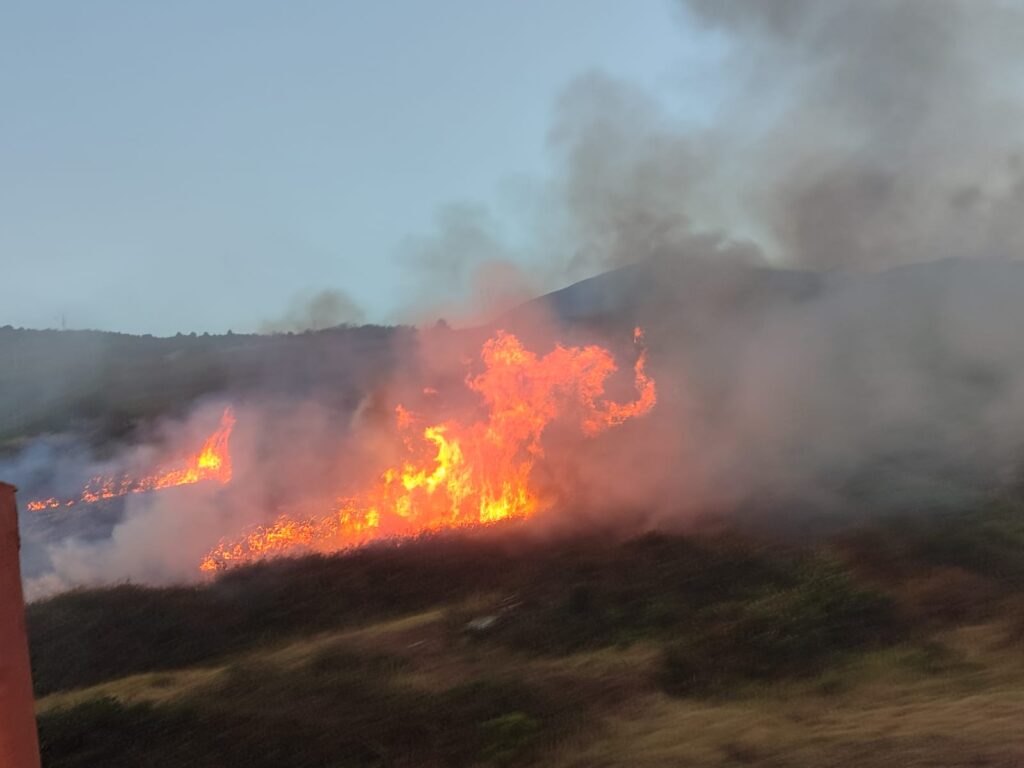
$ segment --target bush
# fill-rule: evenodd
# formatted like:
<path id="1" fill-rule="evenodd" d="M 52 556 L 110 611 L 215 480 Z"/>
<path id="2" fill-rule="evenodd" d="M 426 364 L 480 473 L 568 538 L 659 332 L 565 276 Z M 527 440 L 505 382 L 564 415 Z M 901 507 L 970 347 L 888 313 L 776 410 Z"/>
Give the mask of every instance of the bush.
<path id="1" fill-rule="evenodd" d="M 571 692 L 502 679 L 486 679 L 435 691 L 412 687 L 353 655 L 348 664 L 339 656 L 331 674 L 325 674 L 320 661 L 292 670 L 252 664 L 234 665 L 222 681 L 175 705 L 124 704 L 111 699 L 99 699 L 44 714 L 38 719 L 46 768 L 119 768 L 128 766 L 209 768 L 320 768 L 324 766 L 511 765 L 534 759 L 544 747 L 554 744 L 584 718 L 584 709 Z"/>
<path id="2" fill-rule="evenodd" d="M 856 586 L 845 572 L 830 564 L 820 564 L 808 568 L 805 579 L 795 587 L 770 593 L 748 603 L 723 607 L 709 616 L 687 636 L 669 645 L 663 652 L 660 683 L 667 692 L 681 695 L 710 693 L 742 680 L 770 680 L 792 675 L 817 674 L 829 663 L 852 651 L 895 639 L 897 626 L 888 600 L 879 594 Z"/>
<path id="3" fill-rule="evenodd" d="M 179 706 L 155 707 L 148 704 L 125 705 L 111 698 L 99 698 L 71 707 L 49 712 L 38 719 L 40 745 L 43 764 L 48 768 L 133 768 L 142 765 L 158 768 L 187 765 L 200 767 L 214 763 L 200 761 L 206 740 L 202 721 L 194 710 Z"/>
<path id="4" fill-rule="evenodd" d="M 384 543 L 345 554 L 279 560 L 230 571 L 203 587 L 150 588 L 131 585 L 71 592 L 29 606 L 27 616 L 37 695 L 85 686 L 133 673 L 174 669 L 217 660 L 271 642 L 453 603 L 483 592 L 517 596 L 521 604 L 493 635 L 503 642 L 532 652 L 559 653 L 670 632 L 687 619 L 694 607 L 751 594 L 766 584 L 783 585 L 791 580 L 795 559 L 755 550 L 738 539 L 706 541 L 675 536 L 649 536 L 627 543 L 601 536 L 538 542 L 520 529 L 498 527 L 474 533 L 456 532 L 397 543 Z"/>
<path id="5" fill-rule="evenodd" d="M 512 712 L 481 723 L 485 745 L 480 754 L 487 761 L 503 765 L 521 761 L 528 758 L 534 751 L 540 726 L 537 720 L 522 712 Z"/>
<path id="6" fill-rule="evenodd" d="M 802 558 L 752 546 L 740 537 L 705 539 L 652 534 L 620 545 L 601 545 L 568 552 L 563 560 L 545 564 L 518 593 L 518 604 L 486 637 L 526 652 L 541 654 L 564 654 L 591 648 L 671 637 L 692 621 L 694 614 L 723 601 L 744 600 L 764 589 L 766 584 L 780 589 L 793 582 Z"/>

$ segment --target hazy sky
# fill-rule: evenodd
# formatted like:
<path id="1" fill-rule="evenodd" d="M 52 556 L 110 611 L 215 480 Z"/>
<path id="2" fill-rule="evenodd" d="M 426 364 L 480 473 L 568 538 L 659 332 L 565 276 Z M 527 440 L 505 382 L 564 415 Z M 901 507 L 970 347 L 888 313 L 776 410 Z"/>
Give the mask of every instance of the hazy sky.
<path id="1" fill-rule="evenodd" d="M 297 293 L 338 288 L 356 298 L 372 321 L 392 318 L 399 300 L 397 254 L 405 238 L 430 232 L 439 209 L 450 202 L 471 201 L 500 208 L 501 189 L 512 180 L 545 175 L 546 135 L 553 106 L 560 92 L 576 77 L 594 69 L 638 83 L 682 109 L 700 110 L 702 95 L 692 66 L 708 43 L 689 30 L 668 0 L 479 0 L 271 3 L 251 0 L 150 2 L 25 2 L 0 5 L 0 265 L 4 288 L 0 325 L 58 327 L 64 314 L 69 327 L 148 332 L 251 330 L 280 313 Z"/>

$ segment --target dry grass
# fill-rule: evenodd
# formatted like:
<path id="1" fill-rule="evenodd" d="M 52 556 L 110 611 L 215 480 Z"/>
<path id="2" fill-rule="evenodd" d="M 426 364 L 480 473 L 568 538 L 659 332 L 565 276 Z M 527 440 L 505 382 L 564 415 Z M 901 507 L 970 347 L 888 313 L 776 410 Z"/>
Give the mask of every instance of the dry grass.
<path id="1" fill-rule="evenodd" d="M 328 633 L 250 653 L 240 654 L 220 665 L 133 675 L 80 689 L 55 693 L 39 698 L 36 703 L 37 713 L 41 714 L 100 698 L 111 698 L 126 704 L 145 702 L 154 703 L 165 703 L 187 696 L 219 680 L 231 664 L 267 664 L 284 669 L 301 666 L 328 649 L 339 647 L 355 650 L 381 649 L 394 646 L 397 638 L 408 632 L 441 621 L 442 611 L 431 611 L 342 632 Z"/>
<path id="2" fill-rule="evenodd" d="M 361 559 L 296 562 L 243 574 L 218 596 L 246 607 L 210 643 L 164 658 L 157 648 L 131 651 L 153 631 L 150 618 L 203 603 L 204 594 L 180 591 L 111 590 L 38 607 L 51 641 L 75 614 L 133 620 L 135 639 L 89 631 L 85 639 L 114 636 L 134 661 L 97 679 L 60 666 L 59 643 L 43 644 L 42 657 L 65 688 L 37 701 L 49 764 L 59 768 L 109 766 L 311 768 L 323 765 L 541 765 L 559 768 L 674 766 L 1024 766 L 1024 592 L 1017 582 L 1021 567 L 999 537 L 967 528 L 947 534 L 967 544 L 953 548 L 909 535 L 893 554 L 855 541 L 845 550 L 856 567 L 846 572 L 831 561 L 764 547 L 723 547 L 654 537 L 613 547 L 577 544 L 530 561 L 510 557 L 515 577 L 453 590 L 450 586 L 491 558 L 469 546 L 436 552 L 429 546 L 406 553 L 365 553 Z M 360 604 L 368 575 L 394 577 L 394 568 L 405 569 L 396 581 L 408 592 L 398 607 L 385 585 Z M 279 628 L 249 637 L 261 616 L 243 598 L 277 589 L 267 605 Z M 290 595 L 332 573 L 333 588 L 315 593 L 296 614 Z M 969 569 L 959 562 L 961 550 L 972 552 Z M 437 562 L 452 570 L 439 578 Z M 190 625 L 174 630 L 187 638 Z"/>
<path id="3" fill-rule="evenodd" d="M 37 714 L 45 714 L 55 710 L 70 707 L 92 700 L 103 698 L 111 698 L 126 704 L 147 703 L 166 703 L 190 694 L 217 681 L 224 674 L 224 667 L 199 668 L 133 675 L 123 678 L 76 690 L 51 694 L 38 699 L 36 703 Z"/>
<path id="4" fill-rule="evenodd" d="M 450 642 L 443 611 L 437 610 L 286 644 L 237 657 L 232 663 L 269 665 L 283 670 L 305 666 L 326 652 L 387 653 L 409 662 L 399 675 L 406 684 L 421 689 L 471 680 L 486 672 L 512 672 L 526 682 L 553 682 L 593 690 L 591 701 L 600 714 L 593 727 L 567 738 L 549 764 L 563 768 L 762 765 L 773 766 L 1024 766 L 1024 656 L 1017 645 L 1006 643 L 1006 626 L 990 624 L 947 631 L 933 638 L 945 651 L 928 656 L 917 646 L 898 646 L 868 654 L 817 677 L 743 687 L 719 699 L 679 699 L 658 692 L 653 681 L 659 656 L 657 646 L 639 643 L 627 648 L 608 648 L 556 658 L 528 658 L 505 649 Z M 165 703 L 187 697 L 225 675 L 226 666 L 136 675 L 80 690 L 46 696 L 37 703 L 41 713 L 106 696 L 128 704 L 140 702 Z"/>
<path id="5" fill-rule="evenodd" d="M 1007 690 L 963 697 L 917 698 L 877 702 L 820 702 L 818 707 L 772 701 L 745 701 L 717 704 L 672 700 L 656 695 L 638 703 L 634 711 L 609 719 L 606 734 L 585 750 L 566 755 L 554 765 L 567 766 L 724 766 L 742 763 L 781 766 L 888 766 L 1020 765 L 1024 758 L 1024 738 L 1020 727 L 1024 719 L 1024 692 Z"/>
<path id="6" fill-rule="evenodd" d="M 989 625 L 962 629 L 942 636 L 955 658 L 946 669 L 933 672 L 920 670 L 915 650 L 900 647 L 873 654 L 842 669 L 812 680 L 752 688 L 726 700 L 673 699 L 657 692 L 637 699 L 603 720 L 602 735 L 582 750 L 564 750 L 551 764 L 563 768 L 718 766 L 749 764 L 775 766 L 1024 766 L 1024 657 L 1019 648 L 1006 648 L 1002 626 Z"/>

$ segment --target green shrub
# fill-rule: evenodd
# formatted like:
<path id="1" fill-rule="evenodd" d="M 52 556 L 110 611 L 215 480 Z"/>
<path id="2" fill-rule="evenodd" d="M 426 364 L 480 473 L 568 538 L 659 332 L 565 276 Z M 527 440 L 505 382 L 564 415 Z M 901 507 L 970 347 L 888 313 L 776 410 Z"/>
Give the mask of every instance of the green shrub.
<path id="1" fill-rule="evenodd" d="M 803 581 L 787 589 L 769 592 L 755 600 L 726 607 L 697 622 L 690 632 L 666 647 L 661 664 L 661 684 L 668 692 L 681 695 L 710 693 L 742 680 L 769 680 L 787 676 L 815 674 L 844 654 L 892 640 L 897 636 L 897 624 L 888 600 L 877 593 L 857 586 L 844 571 L 831 564 L 808 565 Z"/>
<path id="2" fill-rule="evenodd" d="M 638 640 L 668 638 L 692 621 L 693 614 L 724 601 L 747 599 L 769 585 L 781 588 L 793 582 L 801 562 L 800 556 L 754 547 L 739 537 L 708 539 L 651 534 L 623 544 L 582 547 L 560 562 L 547 563 L 519 592 L 518 605 L 486 637 L 533 654 L 562 654 L 603 646 L 628 644 Z"/>
<path id="3" fill-rule="evenodd" d="M 937 675 L 947 673 L 956 669 L 968 666 L 962 653 L 956 652 L 936 641 L 928 641 L 915 646 L 902 660 L 907 667 L 919 673 L 929 675 Z"/>
<path id="4" fill-rule="evenodd" d="M 534 753 L 540 725 L 537 720 L 522 712 L 512 712 L 483 722 L 480 727 L 483 732 L 484 746 L 480 756 L 489 762 L 505 765 L 525 760 Z"/>
<path id="5" fill-rule="evenodd" d="M 125 705 L 111 698 L 98 698 L 72 707 L 51 711 L 38 719 L 42 763 L 48 768 L 132 768 L 143 765 L 158 768 L 187 765 L 192 766 L 214 765 L 198 761 L 209 746 L 203 724 L 195 710 L 184 706 L 158 707 L 147 704 Z"/>
<path id="6" fill-rule="evenodd" d="M 123 704 L 111 699 L 99 699 L 44 714 L 38 719 L 46 768 L 123 768 L 142 766 L 149 768 L 321 768 L 325 766 L 510 765 L 532 760 L 585 718 L 585 708 L 573 692 L 505 679 L 484 679 L 435 691 L 411 687 L 353 656 L 351 665 L 342 662 L 344 673 L 325 674 L 321 662 L 285 669 L 253 664 L 234 665 L 222 680 L 176 704 Z"/>
<path id="7" fill-rule="evenodd" d="M 492 635 L 501 642 L 536 653 L 559 653 L 668 633 L 685 621 L 695 607 L 754 594 L 764 584 L 784 585 L 793 579 L 794 558 L 751 547 L 738 538 L 709 541 L 679 536 L 653 535 L 629 542 L 598 536 L 539 542 L 521 530 L 500 527 L 476 533 L 454 532 L 398 543 L 386 543 L 335 556 L 277 560 L 231 571 L 202 587 L 150 588 L 132 585 L 71 592 L 28 606 L 28 625 L 37 695 L 85 686 L 133 673 L 173 669 L 207 663 L 271 642 L 452 603 L 478 593 L 516 595 L 519 605 Z"/>

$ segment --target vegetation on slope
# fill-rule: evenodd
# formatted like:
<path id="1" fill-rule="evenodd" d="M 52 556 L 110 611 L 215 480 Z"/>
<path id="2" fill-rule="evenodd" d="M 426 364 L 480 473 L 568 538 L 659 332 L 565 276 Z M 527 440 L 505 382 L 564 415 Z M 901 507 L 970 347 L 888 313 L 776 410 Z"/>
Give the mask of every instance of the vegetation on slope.
<path id="1" fill-rule="evenodd" d="M 131 586 L 70 593 L 30 606 L 29 621 L 46 766 L 67 766 L 675 765 L 730 765 L 745 762 L 776 765 L 1011 765 L 1023 744 L 1017 731 L 1024 709 L 1024 662 L 1015 650 L 1024 634 L 1024 587 L 1019 578 L 1024 542 L 1018 508 L 1005 505 L 967 514 L 879 522 L 826 541 L 769 543 L 738 534 L 654 535 L 623 541 L 600 536 L 539 541 L 515 527 L 442 535 L 330 557 L 285 560 L 232 571 L 200 588 L 153 589 Z"/>
<path id="2" fill-rule="evenodd" d="M 248 393 L 257 388 L 263 394 L 315 395 L 323 401 L 351 408 L 367 389 L 368 384 L 395 365 L 412 341 L 410 329 L 374 326 L 344 327 L 298 334 L 252 335 L 182 335 L 165 338 L 93 331 L 48 331 L 6 328 L 0 330 L 0 449 L 43 433 L 72 431 L 88 434 L 93 443 L 102 447 L 145 422 L 167 415 L 180 415 L 199 397 L 221 392 Z"/>

